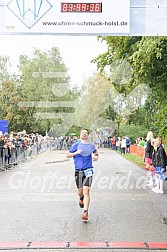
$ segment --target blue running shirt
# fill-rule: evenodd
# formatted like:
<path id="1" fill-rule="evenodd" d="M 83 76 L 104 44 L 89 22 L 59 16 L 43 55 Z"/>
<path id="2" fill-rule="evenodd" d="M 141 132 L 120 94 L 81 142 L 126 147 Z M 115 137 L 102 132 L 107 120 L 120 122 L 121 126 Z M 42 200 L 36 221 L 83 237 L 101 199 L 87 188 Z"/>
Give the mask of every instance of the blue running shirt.
<path id="1" fill-rule="evenodd" d="M 82 149 L 82 153 L 80 154 L 75 155 L 73 158 L 74 160 L 75 170 L 86 170 L 88 168 L 93 168 L 92 161 L 92 152 L 93 154 L 96 150 L 95 145 L 92 143 L 82 143 L 81 141 L 77 141 L 79 142 L 74 143 L 71 147 L 69 151 L 71 153 L 75 152 L 79 149 Z"/>

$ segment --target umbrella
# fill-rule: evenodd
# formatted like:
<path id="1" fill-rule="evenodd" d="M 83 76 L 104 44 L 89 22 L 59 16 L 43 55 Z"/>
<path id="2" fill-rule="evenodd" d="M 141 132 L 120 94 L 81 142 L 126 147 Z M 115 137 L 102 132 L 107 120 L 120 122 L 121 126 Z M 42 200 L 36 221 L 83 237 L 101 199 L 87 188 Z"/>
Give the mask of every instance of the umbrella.
<path id="1" fill-rule="evenodd" d="M 70 133 L 67 135 L 72 136 L 76 136 L 76 134 L 74 133 Z"/>

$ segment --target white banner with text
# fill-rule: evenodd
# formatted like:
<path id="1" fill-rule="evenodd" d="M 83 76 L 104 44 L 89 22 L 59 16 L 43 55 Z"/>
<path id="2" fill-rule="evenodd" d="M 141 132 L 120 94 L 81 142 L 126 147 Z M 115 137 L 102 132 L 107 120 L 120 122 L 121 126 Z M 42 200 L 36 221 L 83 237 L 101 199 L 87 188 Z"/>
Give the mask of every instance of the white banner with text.
<path id="1" fill-rule="evenodd" d="M 68 33 L 77 34 L 90 34 L 113 33 L 130 33 L 130 0 L 99 0 L 101 1 L 93 0 L 67 0 L 65 1 L 59 0 L 7 0 L 5 2 L 5 32 L 10 33 L 47 33 L 70 34 Z"/>

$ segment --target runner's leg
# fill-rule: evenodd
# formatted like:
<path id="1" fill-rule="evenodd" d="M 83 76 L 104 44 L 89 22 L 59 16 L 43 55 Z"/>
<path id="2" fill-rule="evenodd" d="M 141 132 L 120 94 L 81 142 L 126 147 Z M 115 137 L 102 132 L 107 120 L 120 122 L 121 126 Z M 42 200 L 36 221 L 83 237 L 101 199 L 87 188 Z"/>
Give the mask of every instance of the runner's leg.
<path id="1" fill-rule="evenodd" d="M 79 197 L 79 205 L 82 209 L 84 206 L 83 197 L 84 199 L 83 192 L 83 172 L 77 171 L 75 171 L 75 180 L 77 188 L 77 192 Z"/>
<path id="2" fill-rule="evenodd" d="M 84 210 L 87 210 L 88 212 L 90 201 L 90 187 L 86 186 L 83 187 L 84 202 Z"/>
<path id="3" fill-rule="evenodd" d="M 83 188 L 77 188 L 77 192 L 79 197 L 82 198 L 83 196 Z"/>

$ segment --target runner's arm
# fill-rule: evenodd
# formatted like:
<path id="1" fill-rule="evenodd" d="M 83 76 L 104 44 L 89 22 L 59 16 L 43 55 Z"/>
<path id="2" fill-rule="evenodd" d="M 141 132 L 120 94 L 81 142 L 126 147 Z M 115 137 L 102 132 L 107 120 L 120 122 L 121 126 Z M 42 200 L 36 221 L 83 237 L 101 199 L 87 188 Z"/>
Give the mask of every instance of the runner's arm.
<path id="1" fill-rule="evenodd" d="M 97 161 L 99 157 L 98 151 L 96 150 L 93 154 L 93 161 Z"/>
<path id="2" fill-rule="evenodd" d="M 72 152 L 67 152 L 67 158 L 71 158 L 78 154 L 81 154 L 82 150 L 80 149 L 76 150 L 78 151 Z"/>

